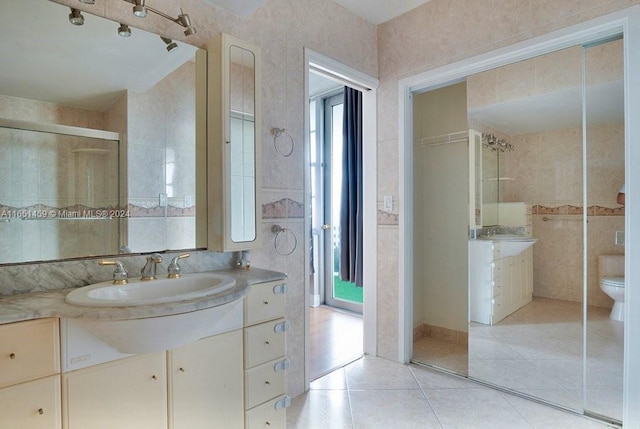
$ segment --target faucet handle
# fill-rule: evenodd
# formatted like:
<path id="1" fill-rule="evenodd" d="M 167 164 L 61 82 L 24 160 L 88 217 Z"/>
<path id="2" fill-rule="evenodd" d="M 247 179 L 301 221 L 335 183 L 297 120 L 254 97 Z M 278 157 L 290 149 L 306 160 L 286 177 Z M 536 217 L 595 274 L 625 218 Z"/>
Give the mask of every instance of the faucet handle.
<path id="1" fill-rule="evenodd" d="M 141 281 L 156 280 L 156 265 L 163 261 L 162 255 L 156 253 L 147 256 L 145 264 L 141 270 Z"/>
<path id="2" fill-rule="evenodd" d="M 121 262 L 116 260 L 102 260 L 97 263 L 102 266 L 110 266 L 112 265 L 116 266 L 115 270 L 113 274 L 113 285 L 123 285 L 128 283 L 128 273 Z"/>
<path id="3" fill-rule="evenodd" d="M 190 253 L 183 253 L 173 258 L 170 263 L 168 267 L 168 278 L 173 279 L 179 278 L 180 276 L 181 268 L 178 262 L 180 260 L 178 259 L 188 258 L 190 255 Z"/>

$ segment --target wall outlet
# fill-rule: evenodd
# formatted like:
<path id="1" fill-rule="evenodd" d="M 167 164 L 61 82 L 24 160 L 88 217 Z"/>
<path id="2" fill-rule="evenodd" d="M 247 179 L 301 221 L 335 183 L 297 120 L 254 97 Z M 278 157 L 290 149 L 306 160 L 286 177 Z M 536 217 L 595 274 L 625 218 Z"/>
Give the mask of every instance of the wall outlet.
<path id="1" fill-rule="evenodd" d="M 625 235 L 624 231 L 616 231 L 615 234 L 615 245 L 619 245 L 623 246 L 625 243 Z"/>
<path id="2" fill-rule="evenodd" d="M 383 206 L 385 211 L 393 211 L 393 196 L 389 195 L 385 195 L 383 198 Z"/>

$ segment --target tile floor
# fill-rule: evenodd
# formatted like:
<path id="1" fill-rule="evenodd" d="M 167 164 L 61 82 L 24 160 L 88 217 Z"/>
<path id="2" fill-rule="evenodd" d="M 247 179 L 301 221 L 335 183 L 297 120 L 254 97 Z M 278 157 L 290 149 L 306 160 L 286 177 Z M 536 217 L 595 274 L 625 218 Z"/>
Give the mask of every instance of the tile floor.
<path id="1" fill-rule="evenodd" d="M 602 429 L 609 426 L 592 420 L 486 387 L 459 377 L 413 365 L 404 365 L 377 358 L 365 357 L 312 382 L 310 391 L 295 398 L 287 412 L 287 429 L 336 429 L 341 428 L 364 429 L 410 429 L 415 428 L 470 429 Z"/>
<path id="2" fill-rule="evenodd" d="M 442 340 L 422 339 L 414 344 L 414 360 L 428 363 L 455 371 L 493 384 L 525 393 L 576 410 L 583 410 L 582 390 L 583 384 L 583 355 L 582 304 L 549 299 L 535 298 L 532 302 L 494 326 L 471 323 L 469 334 L 468 357 L 466 347 L 452 344 Z M 623 324 L 608 318 L 609 310 L 589 307 L 587 327 L 587 409 L 595 413 L 621 420 L 623 377 Z"/>

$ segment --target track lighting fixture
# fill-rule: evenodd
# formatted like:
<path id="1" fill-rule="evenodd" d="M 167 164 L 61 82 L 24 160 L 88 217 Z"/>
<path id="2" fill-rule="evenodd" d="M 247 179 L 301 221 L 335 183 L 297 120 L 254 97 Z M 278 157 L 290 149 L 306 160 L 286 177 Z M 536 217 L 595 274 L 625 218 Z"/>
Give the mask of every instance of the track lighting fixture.
<path id="1" fill-rule="evenodd" d="M 178 47 L 177 43 L 168 38 L 161 36 L 160 37 L 165 44 L 166 44 L 166 48 L 168 52 L 171 52 L 178 48 Z"/>
<path id="2" fill-rule="evenodd" d="M 123 37 L 130 37 L 131 35 L 131 30 L 129 26 L 121 23 L 118 29 L 118 35 L 122 36 Z"/>
<path id="3" fill-rule="evenodd" d="M 191 23 L 189 15 L 181 11 L 181 12 L 176 19 L 159 10 L 146 5 L 145 0 L 122 0 L 134 5 L 133 10 L 134 15 L 138 17 L 143 18 L 147 16 L 148 12 L 152 12 L 164 18 L 174 22 L 185 28 L 184 33 L 186 37 L 194 34 L 198 31 Z"/>
<path id="4" fill-rule="evenodd" d="M 79 26 L 83 25 L 84 23 L 84 17 L 79 10 L 74 8 L 69 8 L 71 9 L 71 13 L 69 15 L 69 22 L 74 25 Z"/>
<path id="5" fill-rule="evenodd" d="M 148 14 L 147 8 L 145 5 L 145 0 L 134 0 L 133 2 L 134 6 L 133 9 L 133 13 L 136 17 L 143 18 L 147 16 Z"/>

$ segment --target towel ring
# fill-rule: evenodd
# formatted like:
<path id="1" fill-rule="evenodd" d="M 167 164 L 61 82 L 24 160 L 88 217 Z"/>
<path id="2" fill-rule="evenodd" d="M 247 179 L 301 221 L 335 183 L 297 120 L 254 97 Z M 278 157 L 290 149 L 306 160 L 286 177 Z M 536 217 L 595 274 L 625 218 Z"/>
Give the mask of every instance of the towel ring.
<path id="1" fill-rule="evenodd" d="M 286 158 L 290 156 L 293 152 L 294 148 L 294 141 L 292 135 L 284 128 L 272 128 L 271 131 L 274 137 L 274 147 L 276 151 L 282 156 Z M 277 143 L 278 139 L 282 134 L 286 134 L 289 138 L 290 142 L 290 150 L 285 153 L 280 150 Z"/>
<path id="2" fill-rule="evenodd" d="M 296 250 L 297 246 L 297 238 L 295 234 L 292 230 L 288 228 L 284 228 L 279 225 L 273 225 L 271 229 L 275 235 L 274 240 L 274 248 L 277 253 L 282 256 L 289 256 Z M 293 243 L 290 249 L 281 250 L 284 244 L 284 237 L 287 237 L 289 234 L 292 238 Z M 285 240 L 287 244 L 290 240 Z"/>

